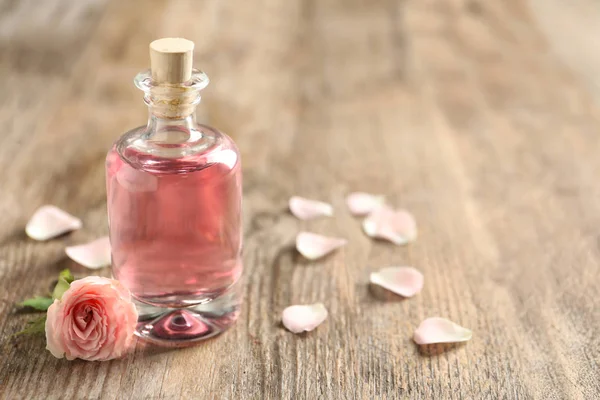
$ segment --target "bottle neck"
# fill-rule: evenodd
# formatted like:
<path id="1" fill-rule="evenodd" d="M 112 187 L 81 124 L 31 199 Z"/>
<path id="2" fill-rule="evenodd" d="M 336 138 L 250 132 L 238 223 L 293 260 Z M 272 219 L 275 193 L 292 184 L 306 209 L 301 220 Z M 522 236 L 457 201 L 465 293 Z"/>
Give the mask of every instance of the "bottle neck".
<path id="1" fill-rule="evenodd" d="M 188 93 L 183 92 L 177 88 L 171 88 L 155 87 L 145 97 L 145 101 L 149 108 L 149 116 L 147 128 L 147 139 L 155 142 L 159 142 L 165 144 L 178 144 L 194 140 L 196 133 L 195 109 L 200 99 L 198 92 Z"/>
<path id="2" fill-rule="evenodd" d="M 201 99 L 200 92 L 209 82 L 208 77 L 201 71 L 194 69 L 189 81 L 175 84 L 155 82 L 152 78 L 151 71 L 144 71 L 138 74 L 134 80 L 136 86 L 144 92 L 144 102 L 149 106 L 148 132 L 152 138 L 159 140 L 176 141 L 189 139 L 197 133 L 195 117 L 195 110 Z"/>
<path id="3" fill-rule="evenodd" d="M 170 137 L 175 136 L 183 138 L 183 136 L 189 136 L 196 128 L 196 124 L 195 113 L 179 118 L 165 118 L 160 115 L 153 112 L 152 107 L 150 110 L 147 127 L 147 132 L 156 139 L 162 137 L 166 139 Z"/>
<path id="4" fill-rule="evenodd" d="M 181 87 L 170 87 L 158 86 L 149 91 L 144 97 L 145 102 L 149 108 L 150 114 L 161 119 L 171 119 L 178 120 L 185 119 L 194 114 L 197 105 L 200 101 L 200 96 L 198 91 L 186 91 L 186 89 Z"/>

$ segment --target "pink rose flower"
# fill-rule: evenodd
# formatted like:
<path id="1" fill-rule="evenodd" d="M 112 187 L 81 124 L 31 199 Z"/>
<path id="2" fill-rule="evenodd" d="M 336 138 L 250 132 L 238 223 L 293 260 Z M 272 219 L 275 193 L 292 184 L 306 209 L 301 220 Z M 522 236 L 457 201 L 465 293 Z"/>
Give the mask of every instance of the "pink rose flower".
<path id="1" fill-rule="evenodd" d="M 45 328 L 47 343 L 47 349 L 57 358 L 66 357 L 69 361 L 77 358 L 88 360 L 107 360 L 117 358 L 126 352 L 132 341 L 138 315 L 135 307 L 131 301 L 130 293 L 118 281 L 95 276 L 90 276 L 71 283 L 70 287 L 63 295 L 61 300 L 55 300 L 48 310 Z"/>

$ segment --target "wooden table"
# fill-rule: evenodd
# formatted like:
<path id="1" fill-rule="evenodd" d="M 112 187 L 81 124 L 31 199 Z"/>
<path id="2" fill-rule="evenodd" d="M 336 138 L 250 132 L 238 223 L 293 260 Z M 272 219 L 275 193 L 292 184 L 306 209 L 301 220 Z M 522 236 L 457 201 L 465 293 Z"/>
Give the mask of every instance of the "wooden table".
<path id="1" fill-rule="evenodd" d="M 595 0 L 520 0 L 280 1 L 110 1 L 0 1 L 0 347 L 0 397 L 12 399 L 180 399 L 377 399 L 381 398 L 490 399 L 591 399 L 600 397 L 600 131 L 600 52 L 600 7 Z M 99 363 L 55 359 L 45 349 L 44 337 L 10 338 L 32 317 L 19 311 L 14 302 L 47 291 L 59 270 L 70 267 L 79 278 L 91 273 L 65 257 L 64 247 L 107 234 L 103 162 L 108 147 L 123 131 L 144 123 L 147 111 L 131 78 L 148 65 L 148 42 L 162 36 L 183 36 L 196 41 L 195 63 L 212 77 L 197 118 L 230 134 L 240 146 L 244 163 L 245 303 L 237 326 L 215 340 L 184 350 L 155 349 L 138 342 L 134 352 L 121 360 Z M 368 239 L 344 206 L 344 195 L 354 190 L 385 194 L 391 204 L 411 210 L 418 219 L 420 238 L 404 248 Z M 84 229 L 45 243 L 26 238 L 23 225 L 41 204 L 54 204 L 84 219 Z M 406 301 L 368 288 L 369 272 L 388 265 L 414 265 L 426 275 L 422 294 Z M 421 319 L 439 314 L 474 330 L 473 340 L 463 345 L 419 348 L 410 339 Z M 320 301 L 328 307 L 331 317 L 312 334 L 294 335 L 281 328 L 280 313 L 288 305 Z M 305 262 L 293 249 L 295 235 L 301 230 L 346 237 L 350 245 L 321 261 Z M 287 199 L 296 194 L 333 203 L 336 217 L 301 223 L 286 211 Z"/>

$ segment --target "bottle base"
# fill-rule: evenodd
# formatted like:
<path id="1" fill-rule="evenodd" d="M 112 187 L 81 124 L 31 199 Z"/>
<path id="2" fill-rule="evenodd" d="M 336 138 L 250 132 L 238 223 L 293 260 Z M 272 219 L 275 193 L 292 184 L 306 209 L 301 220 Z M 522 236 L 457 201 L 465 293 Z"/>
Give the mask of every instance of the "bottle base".
<path id="1" fill-rule="evenodd" d="M 240 283 L 238 282 L 225 293 L 209 302 L 192 306 L 180 308 L 159 307 L 134 300 L 139 315 L 135 335 L 148 342 L 159 346 L 174 347 L 181 347 L 193 345 L 222 333 L 234 324 L 239 314 L 240 308 L 240 297 L 238 291 Z"/>

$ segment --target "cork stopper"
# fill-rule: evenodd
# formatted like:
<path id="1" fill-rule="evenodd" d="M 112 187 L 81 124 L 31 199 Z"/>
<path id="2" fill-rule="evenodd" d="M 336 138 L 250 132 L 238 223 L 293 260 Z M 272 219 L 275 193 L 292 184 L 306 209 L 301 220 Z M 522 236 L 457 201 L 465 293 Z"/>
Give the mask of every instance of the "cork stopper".
<path id="1" fill-rule="evenodd" d="M 193 54 L 194 44 L 192 41 L 181 38 L 161 38 L 150 43 L 150 61 L 152 77 L 157 83 L 179 84 L 186 82 L 190 79 L 192 74 Z"/>

